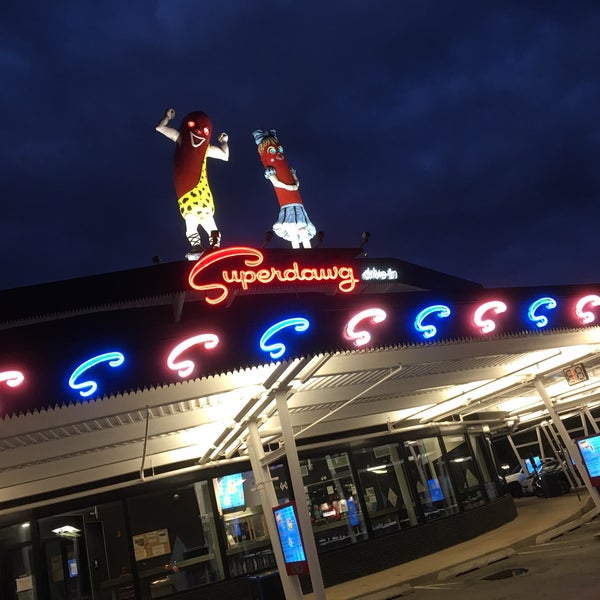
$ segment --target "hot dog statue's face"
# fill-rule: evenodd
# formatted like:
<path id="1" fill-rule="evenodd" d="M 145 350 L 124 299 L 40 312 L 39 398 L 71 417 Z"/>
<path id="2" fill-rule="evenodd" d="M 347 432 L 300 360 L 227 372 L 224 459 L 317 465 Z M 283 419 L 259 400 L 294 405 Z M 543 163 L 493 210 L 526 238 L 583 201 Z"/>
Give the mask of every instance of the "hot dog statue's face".
<path id="1" fill-rule="evenodd" d="M 289 168 L 284 152 L 283 148 L 275 138 L 269 138 L 269 143 L 263 147 L 259 149 L 260 158 L 265 167 L 272 166 L 278 171 L 281 167 Z"/>
<path id="2" fill-rule="evenodd" d="M 187 115 L 182 122 L 180 129 L 181 141 L 182 145 L 186 145 L 189 143 L 192 149 L 199 149 L 204 153 L 209 143 L 212 131 L 212 123 L 206 114 L 198 110 Z"/>
<path id="3" fill-rule="evenodd" d="M 185 116 L 181 123 L 179 130 L 179 138 L 175 153 L 175 185 L 178 199 L 189 192 L 197 185 L 201 177 L 212 132 L 212 124 L 208 116 L 200 111 L 194 111 Z"/>

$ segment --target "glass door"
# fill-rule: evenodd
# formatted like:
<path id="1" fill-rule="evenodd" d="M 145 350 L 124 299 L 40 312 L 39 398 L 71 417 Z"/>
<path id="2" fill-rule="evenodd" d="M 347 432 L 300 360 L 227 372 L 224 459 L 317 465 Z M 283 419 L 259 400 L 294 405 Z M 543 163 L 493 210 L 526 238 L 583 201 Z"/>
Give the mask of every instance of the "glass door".
<path id="1" fill-rule="evenodd" d="M 0 530 L 0 597 L 7 600 L 37 600 L 35 585 L 35 576 L 32 557 L 32 549 L 29 522 L 11 526 Z"/>

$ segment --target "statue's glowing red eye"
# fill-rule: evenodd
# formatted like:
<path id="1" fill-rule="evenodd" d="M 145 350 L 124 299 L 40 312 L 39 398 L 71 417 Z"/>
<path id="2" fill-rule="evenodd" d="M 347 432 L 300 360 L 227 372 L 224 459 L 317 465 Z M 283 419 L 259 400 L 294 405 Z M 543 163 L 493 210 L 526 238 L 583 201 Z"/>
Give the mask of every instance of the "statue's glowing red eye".
<path id="1" fill-rule="evenodd" d="M 204 127 L 203 131 L 205 135 L 208 135 L 209 133 L 209 129 L 208 127 Z"/>
<path id="2" fill-rule="evenodd" d="M 187 122 L 187 124 L 190 129 L 193 129 L 195 126 L 195 122 L 191 120 Z"/>

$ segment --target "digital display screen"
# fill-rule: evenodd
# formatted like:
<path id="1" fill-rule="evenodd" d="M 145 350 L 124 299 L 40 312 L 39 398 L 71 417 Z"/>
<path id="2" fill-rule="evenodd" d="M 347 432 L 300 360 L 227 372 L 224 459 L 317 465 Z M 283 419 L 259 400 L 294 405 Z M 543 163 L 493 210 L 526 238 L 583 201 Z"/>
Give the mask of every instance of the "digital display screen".
<path id="1" fill-rule="evenodd" d="M 274 515 L 281 544 L 287 571 L 289 575 L 308 574 L 308 567 L 294 503 L 290 502 L 273 508 Z"/>
<path id="2" fill-rule="evenodd" d="M 444 500 L 444 496 L 438 479 L 428 479 L 428 485 L 432 501 L 440 501 Z"/>
<path id="3" fill-rule="evenodd" d="M 583 462 L 589 475 L 592 485 L 596 486 L 600 485 L 600 435 L 595 435 L 576 440 L 577 445 L 581 454 Z"/>
<path id="4" fill-rule="evenodd" d="M 532 465 L 531 459 L 527 458 L 525 459 L 525 463 L 527 468 L 528 474 L 531 474 L 538 470 L 541 466 L 541 460 L 539 456 L 534 456 L 533 459 L 533 465 L 535 465 L 535 469 Z"/>
<path id="5" fill-rule="evenodd" d="M 68 569 L 68 573 L 70 578 L 76 577 L 78 574 L 78 570 L 77 563 L 76 559 L 72 558 L 74 559 L 68 559 L 67 561 Z"/>
<path id="6" fill-rule="evenodd" d="M 219 504 L 222 510 L 226 510 L 241 507 L 245 506 L 244 486 L 243 488 L 244 479 L 242 473 L 235 473 L 237 474 L 228 475 L 217 479 L 216 487 Z"/>

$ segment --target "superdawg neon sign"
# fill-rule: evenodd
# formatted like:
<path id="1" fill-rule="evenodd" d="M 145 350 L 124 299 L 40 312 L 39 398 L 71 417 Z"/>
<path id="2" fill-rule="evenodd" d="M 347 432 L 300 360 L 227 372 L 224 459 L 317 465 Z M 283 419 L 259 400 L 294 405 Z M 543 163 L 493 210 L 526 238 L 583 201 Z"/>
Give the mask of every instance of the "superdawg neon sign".
<path id="1" fill-rule="evenodd" d="M 325 283 L 335 286 L 340 293 L 351 293 L 361 281 L 352 264 L 338 262 L 327 265 L 315 265 L 304 259 L 293 260 L 275 265 L 264 265 L 265 257 L 261 250 L 240 246 L 213 251 L 201 257 L 195 264 L 189 274 L 189 284 L 193 289 L 206 292 L 205 301 L 209 304 L 218 304 L 226 300 L 233 290 L 247 290 L 272 285 L 295 285 Z M 308 253 L 301 253 L 309 259 Z"/>

